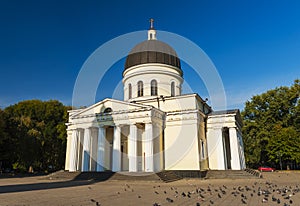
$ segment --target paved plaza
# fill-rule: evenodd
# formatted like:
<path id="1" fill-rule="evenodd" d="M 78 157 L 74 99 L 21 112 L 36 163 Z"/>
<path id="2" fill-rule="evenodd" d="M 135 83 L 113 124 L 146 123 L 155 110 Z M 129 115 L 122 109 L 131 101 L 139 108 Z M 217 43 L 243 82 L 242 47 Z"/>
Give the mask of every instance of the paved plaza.
<path id="1" fill-rule="evenodd" d="M 166 183 L 158 181 L 134 181 L 130 182 L 113 180 L 109 180 L 101 182 L 87 181 L 66 181 L 48 180 L 40 176 L 35 177 L 13 178 L 0 178 L 0 206 L 10 205 L 9 206 L 17 205 L 23 206 L 32 205 L 99 205 L 103 206 L 108 205 L 204 205 L 228 205 L 233 206 L 248 205 L 252 206 L 265 205 L 287 205 L 300 206 L 300 172 L 275 172 L 273 173 L 263 173 L 263 179 L 257 179 L 185 179 L 170 183 Z"/>

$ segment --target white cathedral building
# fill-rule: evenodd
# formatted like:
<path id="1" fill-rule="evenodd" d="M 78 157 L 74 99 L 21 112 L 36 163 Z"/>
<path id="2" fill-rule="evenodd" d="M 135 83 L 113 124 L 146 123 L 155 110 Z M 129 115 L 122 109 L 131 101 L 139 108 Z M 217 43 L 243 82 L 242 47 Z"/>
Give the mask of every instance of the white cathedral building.
<path id="1" fill-rule="evenodd" d="M 86 108 L 69 111 L 69 121 L 67 125 L 67 142 L 65 170 L 70 171 L 104 171 L 109 170 L 113 171 L 144 172 L 156 172 L 164 170 L 194 170 L 198 171 L 209 170 L 237 170 L 246 169 L 241 129 L 242 123 L 239 110 L 215 111 L 197 94 L 182 94 L 183 74 L 179 58 L 172 47 L 156 38 L 156 31 L 153 27 L 153 22 L 151 22 L 147 40 L 136 45 L 127 56 L 123 74 L 124 100 L 106 99 Z"/>

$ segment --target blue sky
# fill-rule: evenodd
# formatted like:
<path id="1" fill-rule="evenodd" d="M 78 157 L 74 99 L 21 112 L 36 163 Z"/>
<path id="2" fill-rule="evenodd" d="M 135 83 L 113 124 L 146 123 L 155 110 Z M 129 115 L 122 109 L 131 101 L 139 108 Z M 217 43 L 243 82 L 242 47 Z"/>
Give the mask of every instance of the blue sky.
<path id="1" fill-rule="evenodd" d="M 155 28 L 178 34 L 191 40 L 204 50 L 213 62 L 222 78 L 227 97 L 229 108 L 238 108 L 243 109 L 245 101 L 256 95 L 279 86 L 290 86 L 296 78 L 300 78 L 300 1 L 245 1 L 212 1 L 208 0 L 188 1 L 105 1 L 87 0 L 83 1 L 29 0 L 25 1 L 7 0 L 0 0 L 0 109 L 26 99 L 40 99 L 44 100 L 57 99 L 67 105 L 71 105 L 73 88 L 78 74 L 85 60 L 100 46 L 106 42 L 125 33 L 149 29 L 148 18 L 155 18 Z M 111 68 L 99 86 L 97 96 L 98 101 L 111 95 L 116 85 L 121 81 L 124 59 Z M 206 90 L 200 79 L 195 77 L 192 69 L 184 66 L 184 77 L 193 90 L 205 98 L 207 94 Z"/>

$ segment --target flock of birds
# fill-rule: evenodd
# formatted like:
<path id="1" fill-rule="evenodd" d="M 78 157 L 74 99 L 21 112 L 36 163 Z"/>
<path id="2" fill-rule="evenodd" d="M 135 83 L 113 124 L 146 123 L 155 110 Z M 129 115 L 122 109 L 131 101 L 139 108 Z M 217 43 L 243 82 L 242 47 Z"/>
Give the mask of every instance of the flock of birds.
<path id="1" fill-rule="evenodd" d="M 159 186 L 161 185 L 153 186 L 153 190 L 148 190 L 151 194 L 153 191 L 153 199 L 155 199 L 155 196 L 159 197 L 163 196 L 165 199 L 162 201 L 160 197 L 160 202 L 155 202 L 151 204 L 154 206 L 158 206 L 167 204 L 182 205 L 210 206 L 219 205 L 224 205 L 226 200 L 231 201 L 232 205 L 259 205 L 263 205 L 266 203 L 268 203 L 264 205 L 292 206 L 300 205 L 298 203 L 294 203 L 293 196 L 297 195 L 300 191 L 300 185 L 279 187 L 279 186 L 270 182 L 260 183 L 256 182 L 250 186 L 228 186 L 224 185 L 220 186 L 214 186 L 210 184 L 205 187 L 200 187 L 195 185 L 189 184 L 190 190 L 183 191 L 182 188 Z M 136 192 L 131 185 L 125 184 L 122 192 Z M 141 194 L 137 191 L 136 191 L 138 199 L 143 198 Z M 102 205 L 93 199 L 90 200 L 96 203 L 96 206 Z M 120 195 L 121 193 L 117 191 L 117 195 Z M 234 203 L 232 202 L 232 198 L 234 199 Z"/>

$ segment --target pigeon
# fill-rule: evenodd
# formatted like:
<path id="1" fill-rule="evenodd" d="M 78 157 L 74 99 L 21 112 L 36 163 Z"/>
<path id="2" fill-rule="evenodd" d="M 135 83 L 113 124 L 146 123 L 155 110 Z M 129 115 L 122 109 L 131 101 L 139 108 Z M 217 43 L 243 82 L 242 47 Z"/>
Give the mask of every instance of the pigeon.
<path id="1" fill-rule="evenodd" d="M 172 199 L 167 197 L 166 200 L 171 203 L 173 203 L 173 200 Z"/>
<path id="2" fill-rule="evenodd" d="M 243 204 L 247 204 L 247 202 L 243 199 L 241 199 L 241 201 Z"/>
<path id="3" fill-rule="evenodd" d="M 267 198 L 263 198 L 262 203 L 264 203 L 268 202 L 268 199 Z"/>
<path id="4" fill-rule="evenodd" d="M 223 197 L 219 194 L 221 193 L 218 193 L 218 197 L 221 198 Z"/>
<path id="5" fill-rule="evenodd" d="M 200 203 L 198 202 L 197 201 L 196 206 L 200 206 Z"/>

